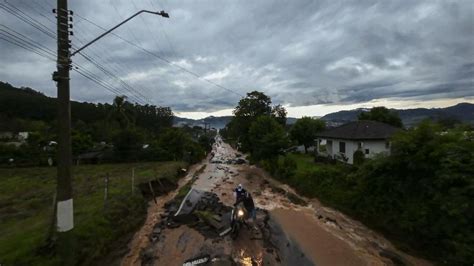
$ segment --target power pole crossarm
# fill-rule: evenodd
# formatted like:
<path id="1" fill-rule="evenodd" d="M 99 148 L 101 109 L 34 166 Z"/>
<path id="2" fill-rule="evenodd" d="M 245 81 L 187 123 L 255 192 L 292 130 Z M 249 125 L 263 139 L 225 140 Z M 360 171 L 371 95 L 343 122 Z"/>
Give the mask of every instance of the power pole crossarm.
<path id="1" fill-rule="evenodd" d="M 169 14 L 163 11 L 157 12 L 150 11 L 146 10 L 143 10 L 139 11 L 130 17 L 113 27 L 96 38 L 86 44 L 82 47 L 78 49 L 71 54 L 71 56 L 73 56 L 81 51 L 90 45 L 109 33 L 122 25 L 138 15 L 142 13 L 148 13 L 162 16 L 166 18 L 169 18 Z"/>

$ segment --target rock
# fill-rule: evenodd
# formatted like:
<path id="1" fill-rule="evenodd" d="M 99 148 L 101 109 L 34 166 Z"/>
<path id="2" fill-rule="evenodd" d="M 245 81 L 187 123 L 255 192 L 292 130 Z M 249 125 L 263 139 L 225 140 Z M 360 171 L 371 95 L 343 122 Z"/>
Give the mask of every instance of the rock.
<path id="1" fill-rule="evenodd" d="M 151 247 L 146 249 L 142 249 L 140 253 L 140 258 L 143 266 L 144 265 L 149 265 L 153 263 L 154 257 L 154 253 Z"/>
<path id="2" fill-rule="evenodd" d="M 224 192 L 220 194 L 223 196 L 226 196 L 228 194 Z"/>
<path id="3" fill-rule="evenodd" d="M 245 164 L 246 162 L 247 161 L 241 158 L 239 158 L 235 160 L 235 163 L 238 164 Z"/>
<path id="4" fill-rule="evenodd" d="M 188 200 L 187 199 L 185 203 L 188 207 L 192 206 L 192 203 Z"/>
<path id="5" fill-rule="evenodd" d="M 218 215 L 213 215 L 212 218 L 217 221 L 220 222 L 222 221 L 221 217 Z"/>
<path id="6" fill-rule="evenodd" d="M 169 222 L 167 225 L 168 228 L 172 229 L 180 227 L 180 224 L 172 222 Z"/>
<path id="7" fill-rule="evenodd" d="M 410 265 L 410 264 L 407 260 L 397 253 L 390 250 L 384 249 L 380 251 L 379 254 L 380 255 L 389 259 L 396 265 Z"/>
<path id="8" fill-rule="evenodd" d="M 219 230 L 222 228 L 222 225 L 218 222 L 212 219 L 210 219 L 206 217 L 205 216 L 204 220 L 207 224 L 214 228 L 214 229 Z"/>
<path id="9" fill-rule="evenodd" d="M 161 229 L 160 227 L 155 227 L 152 232 L 153 234 L 158 235 L 160 234 L 162 230 Z"/>

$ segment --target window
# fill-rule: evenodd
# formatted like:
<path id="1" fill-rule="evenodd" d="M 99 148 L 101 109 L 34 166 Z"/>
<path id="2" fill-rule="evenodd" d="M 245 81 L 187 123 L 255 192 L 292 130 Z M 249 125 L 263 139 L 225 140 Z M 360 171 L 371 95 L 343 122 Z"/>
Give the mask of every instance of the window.
<path id="1" fill-rule="evenodd" d="M 345 153 L 345 142 L 339 142 L 339 152 L 341 153 Z"/>
<path id="2" fill-rule="evenodd" d="M 360 150 L 363 146 L 363 142 L 358 142 L 358 147 Z"/>
<path id="3" fill-rule="evenodd" d="M 365 149 L 365 154 L 369 154 L 370 153 L 369 149 Z"/>
<path id="4" fill-rule="evenodd" d="M 390 141 L 386 141 L 385 144 L 385 148 L 388 149 L 390 148 Z"/>

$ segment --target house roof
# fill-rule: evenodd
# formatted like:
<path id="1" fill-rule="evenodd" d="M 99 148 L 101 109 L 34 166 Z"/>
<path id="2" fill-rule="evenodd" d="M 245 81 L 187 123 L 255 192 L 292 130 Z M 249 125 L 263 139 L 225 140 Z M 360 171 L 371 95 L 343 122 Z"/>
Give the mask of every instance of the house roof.
<path id="1" fill-rule="evenodd" d="M 401 129 L 387 124 L 375 121 L 361 120 L 363 121 L 356 121 L 345 124 L 341 126 L 326 130 L 317 134 L 317 137 L 321 138 L 336 139 L 365 140 L 379 140 L 386 139 L 390 138 L 393 134 L 401 130 Z"/>

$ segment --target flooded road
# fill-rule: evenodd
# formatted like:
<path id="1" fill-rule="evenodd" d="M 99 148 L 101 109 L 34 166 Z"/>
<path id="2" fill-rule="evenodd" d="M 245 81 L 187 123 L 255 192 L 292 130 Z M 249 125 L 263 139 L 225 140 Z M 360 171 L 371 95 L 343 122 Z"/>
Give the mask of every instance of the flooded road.
<path id="1" fill-rule="evenodd" d="M 210 235 L 185 224 L 165 228 L 155 226 L 167 216 L 166 202 L 175 197 L 179 189 L 165 196 L 157 198 L 158 203 L 150 203 L 147 220 L 144 225 L 135 235 L 129 246 L 130 251 L 122 260 L 121 265 L 181 265 L 189 259 L 198 258 L 208 258 L 212 265 L 392 265 L 431 265 L 427 262 L 407 255 L 395 249 L 389 241 L 341 213 L 322 205 L 316 200 L 309 200 L 299 196 L 290 188 L 271 179 L 266 172 L 259 168 L 242 162 L 242 156 L 218 137 L 213 149 L 214 156 L 210 156 L 201 163 L 193 166 L 186 177 L 179 182 L 180 187 L 191 181 L 193 189 L 215 193 L 222 204 L 232 206 L 234 202 L 233 190 L 239 183 L 252 194 L 258 211 L 256 224 L 249 223 L 256 228 L 243 228 L 235 241 L 228 235 L 217 237 Z M 296 197 L 300 205 L 294 204 Z"/>

